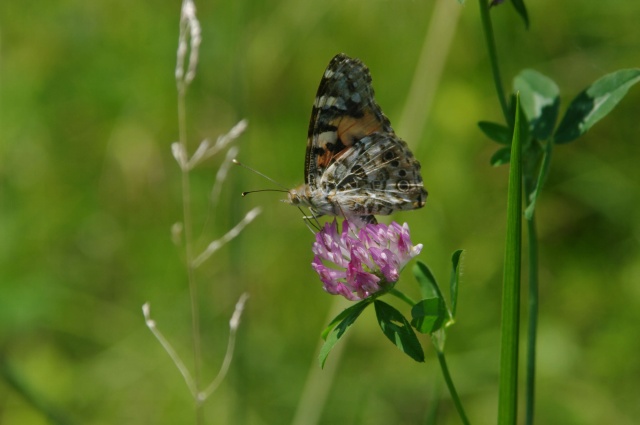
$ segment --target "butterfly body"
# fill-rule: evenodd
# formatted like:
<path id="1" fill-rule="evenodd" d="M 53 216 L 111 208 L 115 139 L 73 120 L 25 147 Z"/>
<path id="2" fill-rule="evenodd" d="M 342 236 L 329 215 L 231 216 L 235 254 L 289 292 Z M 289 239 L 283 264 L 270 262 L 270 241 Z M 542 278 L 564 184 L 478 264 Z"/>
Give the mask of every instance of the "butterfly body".
<path id="1" fill-rule="evenodd" d="M 288 203 L 309 207 L 315 216 L 326 215 L 342 216 L 357 223 L 375 222 L 374 215 L 387 215 L 399 210 L 409 210 L 424 207 L 427 195 L 420 173 L 420 165 L 404 141 L 397 137 L 388 120 L 374 100 L 374 94 L 368 69 L 361 61 L 339 53 L 331 60 L 320 83 L 313 108 L 309 127 L 305 165 L 305 184 L 289 192 Z"/>

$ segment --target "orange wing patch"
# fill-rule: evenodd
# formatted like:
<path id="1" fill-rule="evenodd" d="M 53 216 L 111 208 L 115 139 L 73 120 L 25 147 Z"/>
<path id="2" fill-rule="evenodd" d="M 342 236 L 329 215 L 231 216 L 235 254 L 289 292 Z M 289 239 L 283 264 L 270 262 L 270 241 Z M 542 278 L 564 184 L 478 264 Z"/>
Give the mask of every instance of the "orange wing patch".
<path id="1" fill-rule="evenodd" d="M 337 136 L 344 146 L 350 147 L 357 141 L 373 133 L 383 131 L 383 126 L 377 117 L 373 114 L 371 110 L 366 110 L 362 117 L 356 118 L 349 116 L 345 116 L 331 122 L 337 129 Z"/>

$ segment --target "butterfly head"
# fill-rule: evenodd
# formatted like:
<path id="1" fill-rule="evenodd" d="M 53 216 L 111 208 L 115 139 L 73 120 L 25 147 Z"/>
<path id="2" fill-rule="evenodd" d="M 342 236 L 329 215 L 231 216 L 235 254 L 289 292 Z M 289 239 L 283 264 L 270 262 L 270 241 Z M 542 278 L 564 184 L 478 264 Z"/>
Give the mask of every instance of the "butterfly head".
<path id="1" fill-rule="evenodd" d="M 283 201 L 287 203 L 296 206 L 311 206 L 309 200 L 309 190 L 307 185 L 302 185 L 298 187 L 288 191 L 288 199 Z"/>

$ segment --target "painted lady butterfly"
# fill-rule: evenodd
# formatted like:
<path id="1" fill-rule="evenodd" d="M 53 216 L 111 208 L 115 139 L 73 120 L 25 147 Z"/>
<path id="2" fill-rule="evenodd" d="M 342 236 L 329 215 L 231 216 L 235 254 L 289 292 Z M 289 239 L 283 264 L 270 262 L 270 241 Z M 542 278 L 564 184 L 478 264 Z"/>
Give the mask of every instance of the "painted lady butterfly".
<path id="1" fill-rule="evenodd" d="M 338 54 L 330 62 L 321 79 L 312 111 L 308 134 L 305 164 L 305 184 L 289 192 L 288 204 L 309 207 L 314 217 L 325 215 L 342 216 L 360 226 L 366 223 L 376 223 L 375 215 L 389 215 L 395 211 L 416 209 L 424 206 L 427 195 L 420 172 L 420 166 L 405 142 L 396 136 L 388 119 L 375 101 L 369 70 L 360 60 L 351 58 L 343 54 Z"/>

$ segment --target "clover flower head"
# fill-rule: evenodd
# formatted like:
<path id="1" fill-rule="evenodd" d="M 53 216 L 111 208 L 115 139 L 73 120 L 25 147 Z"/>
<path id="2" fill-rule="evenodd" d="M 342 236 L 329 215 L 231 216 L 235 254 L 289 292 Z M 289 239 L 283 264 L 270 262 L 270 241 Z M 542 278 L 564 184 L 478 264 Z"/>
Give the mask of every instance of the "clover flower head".
<path id="1" fill-rule="evenodd" d="M 412 258 L 419 254 L 423 246 L 422 244 L 412 245 L 407 224 L 401 225 L 392 221 L 391 225 L 381 224 L 368 224 L 359 229 L 345 219 L 340 233 L 336 219 L 318 232 L 312 250 L 315 255 L 312 266 L 319 276 L 324 285 L 324 290 L 331 294 L 343 296 L 352 301 L 362 300 L 393 285 L 399 278 L 399 273 Z"/>

